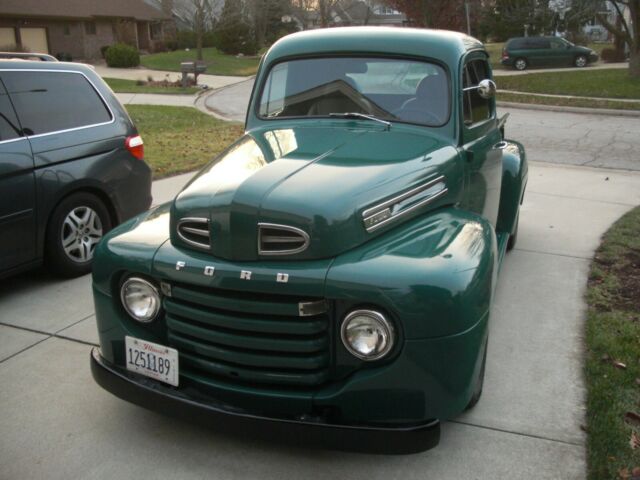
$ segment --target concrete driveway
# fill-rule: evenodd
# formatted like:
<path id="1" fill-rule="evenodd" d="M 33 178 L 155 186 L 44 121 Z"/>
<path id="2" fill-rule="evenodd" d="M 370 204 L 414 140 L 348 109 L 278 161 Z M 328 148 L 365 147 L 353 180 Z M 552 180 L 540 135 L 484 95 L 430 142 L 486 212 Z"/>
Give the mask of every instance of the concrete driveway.
<path id="1" fill-rule="evenodd" d="M 591 257 L 602 233 L 621 215 L 640 202 L 640 173 L 533 162 L 522 212 L 519 239 L 515 250 L 506 256 L 494 303 L 484 396 L 471 412 L 443 425 L 441 446 L 421 454 L 402 457 L 370 456 L 282 447 L 277 444 L 229 438 L 208 430 L 158 415 L 117 399 L 95 385 L 89 372 L 89 349 L 97 340 L 89 276 L 62 282 L 40 270 L 0 282 L 0 479 L 70 479 L 153 478 L 278 479 L 286 478 L 413 479 L 581 479 L 585 477 L 584 395 L 582 371 L 583 295 Z M 188 175 L 154 183 L 154 202 L 169 200 L 187 179 Z M 527 145 L 532 158 L 539 158 L 542 148 L 560 161 L 564 151 L 540 144 Z M 597 160 L 606 163 L 610 151 L 592 147 Z M 512 125 L 526 124 L 515 111 Z M 611 120 L 601 116 L 602 128 Z"/>

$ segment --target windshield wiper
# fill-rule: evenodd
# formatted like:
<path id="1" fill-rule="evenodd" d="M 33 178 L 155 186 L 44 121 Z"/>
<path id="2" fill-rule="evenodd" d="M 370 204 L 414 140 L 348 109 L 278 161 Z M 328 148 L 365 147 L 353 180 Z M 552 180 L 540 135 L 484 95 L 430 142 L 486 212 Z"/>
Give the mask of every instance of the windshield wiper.
<path id="1" fill-rule="evenodd" d="M 386 121 L 372 115 L 369 115 L 357 112 L 347 112 L 343 113 L 329 113 L 329 117 L 342 118 L 364 119 L 374 121 L 385 125 L 386 130 L 390 130 L 391 126 L 391 122 Z"/>

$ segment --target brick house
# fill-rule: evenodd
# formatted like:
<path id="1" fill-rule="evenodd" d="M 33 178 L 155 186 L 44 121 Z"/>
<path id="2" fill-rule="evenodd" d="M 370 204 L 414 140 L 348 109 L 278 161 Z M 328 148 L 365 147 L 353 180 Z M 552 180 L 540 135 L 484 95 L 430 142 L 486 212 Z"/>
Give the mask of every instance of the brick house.
<path id="1" fill-rule="evenodd" d="M 17 45 L 35 52 L 57 55 L 63 53 L 71 55 L 74 60 L 83 59 L 88 60 L 101 58 L 101 47 L 119 42 L 127 43 L 142 51 L 154 51 L 162 48 L 165 42 L 175 38 L 175 27 L 171 15 L 140 0 L 0 0 L 0 50 L 10 45 Z"/>

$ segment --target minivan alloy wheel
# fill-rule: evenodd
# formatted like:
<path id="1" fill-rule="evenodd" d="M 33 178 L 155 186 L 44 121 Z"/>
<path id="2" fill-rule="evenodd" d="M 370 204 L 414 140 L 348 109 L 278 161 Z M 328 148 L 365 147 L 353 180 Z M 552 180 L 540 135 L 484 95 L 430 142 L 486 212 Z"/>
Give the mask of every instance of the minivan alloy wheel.
<path id="1" fill-rule="evenodd" d="M 575 58 L 575 66 L 578 67 L 585 67 L 587 64 L 587 59 L 585 56 L 581 55 Z"/>
<path id="2" fill-rule="evenodd" d="M 94 210 L 87 206 L 79 206 L 70 211 L 64 220 L 61 232 L 61 237 L 62 245 L 66 254 L 71 260 L 82 263 L 90 261 L 93 257 L 96 246 L 103 235 L 103 227 L 99 216 Z"/>
<path id="3" fill-rule="evenodd" d="M 518 59 L 517 58 L 514 64 L 514 65 L 516 69 L 521 71 L 526 69 L 527 67 L 527 62 L 525 59 L 521 58 Z"/>

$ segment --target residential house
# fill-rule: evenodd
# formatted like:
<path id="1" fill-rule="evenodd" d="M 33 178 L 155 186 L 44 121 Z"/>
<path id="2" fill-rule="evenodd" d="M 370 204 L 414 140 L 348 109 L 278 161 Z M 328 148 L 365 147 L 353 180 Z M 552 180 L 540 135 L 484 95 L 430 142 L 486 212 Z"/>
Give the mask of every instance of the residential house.
<path id="1" fill-rule="evenodd" d="M 385 1 L 379 0 L 340 0 L 331 7 L 329 14 L 330 15 L 329 26 L 360 26 L 364 25 L 373 26 L 390 26 L 401 27 L 407 25 L 407 20 L 405 15 L 386 5 Z M 292 18 L 301 30 L 320 28 L 322 23 L 317 8 L 315 7 L 305 11 L 298 10 L 294 12 Z"/>
<path id="2" fill-rule="evenodd" d="M 119 42 L 127 43 L 142 51 L 153 51 L 163 48 L 164 42 L 175 38 L 175 27 L 170 15 L 139 0 L 0 0 L 0 50 L 15 45 L 34 52 L 69 55 L 75 60 L 80 59 L 89 60 L 101 57 L 101 48 Z"/>

